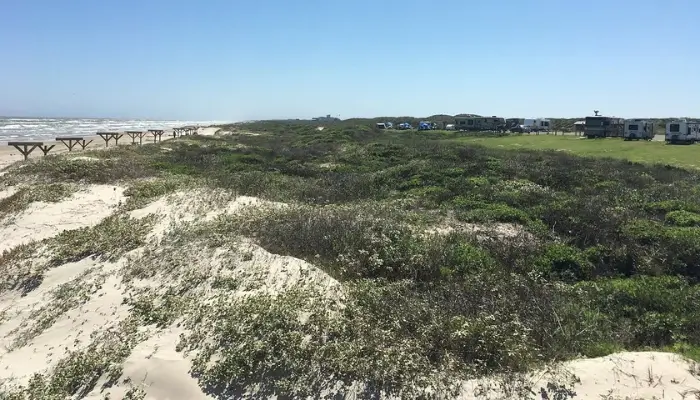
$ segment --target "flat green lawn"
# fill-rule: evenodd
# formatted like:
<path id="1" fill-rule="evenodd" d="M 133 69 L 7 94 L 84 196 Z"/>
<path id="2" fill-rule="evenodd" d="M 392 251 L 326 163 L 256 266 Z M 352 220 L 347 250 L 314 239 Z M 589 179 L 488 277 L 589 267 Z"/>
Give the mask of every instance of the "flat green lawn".
<path id="1" fill-rule="evenodd" d="M 454 140 L 464 143 L 478 143 L 486 146 L 511 149 L 557 150 L 583 156 L 604 157 L 611 157 L 638 162 L 659 163 L 691 168 L 700 168 L 700 145 L 667 145 L 662 141 L 625 141 L 620 138 L 598 139 L 589 139 L 573 136 L 531 135 L 523 135 L 521 136 L 486 137 L 461 137 Z"/>

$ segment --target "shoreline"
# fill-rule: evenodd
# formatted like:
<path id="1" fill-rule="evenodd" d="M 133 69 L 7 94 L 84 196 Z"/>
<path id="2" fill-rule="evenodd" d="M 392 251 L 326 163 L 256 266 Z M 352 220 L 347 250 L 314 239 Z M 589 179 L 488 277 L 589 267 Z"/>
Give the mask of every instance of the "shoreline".
<path id="1" fill-rule="evenodd" d="M 50 155 L 64 154 L 69 152 L 68 148 L 62 143 L 55 140 L 56 136 L 48 140 L 34 140 L 28 139 L 6 140 L 0 140 L 0 170 L 2 170 L 18 161 L 23 161 L 24 157 L 15 147 L 7 145 L 10 142 L 44 142 L 42 143 L 56 146 L 47 154 Z M 74 147 L 71 153 L 77 153 L 90 150 L 99 150 L 113 148 L 115 145 L 113 140 L 110 140 L 109 147 L 105 146 L 104 140 L 98 135 L 87 135 L 81 136 L 73 135 L 76 137 L 82 137 L 88 141 L 93 140 L 83 151 L 79 146 Z M 210 136 L 215 134 L 221 128 L 217 127 L 199 127 L 197 131 L 197 135 Z M 172 135 L 173 129 L 165 129 L 160 142 L 164 141 L 174 139 Z M 129 145 L 133 145 L 131 138 L 125 134 L 119 141 L 119 146 Z M 34 159 L 44 157 L 42 150 L 36 149 L 29 155 L 29 159 Z M 147 134 L 143 139 L 143 145 L 150 144 L 154 144 L 152 134 Z M 72 135 L 63 135 L 63 137 L 69 137 Z"/>

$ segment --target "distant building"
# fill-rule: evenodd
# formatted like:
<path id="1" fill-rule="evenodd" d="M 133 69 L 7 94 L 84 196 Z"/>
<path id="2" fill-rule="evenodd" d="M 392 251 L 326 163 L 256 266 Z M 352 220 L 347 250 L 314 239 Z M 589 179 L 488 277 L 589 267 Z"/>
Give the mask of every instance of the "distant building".
<path id="1" fill-rule="evenodd" d="M 312 118 L 313 121 L 322 122 L 331 122 L 340 121 L 340 119 L 335 117 L 333 117 L 329 114 L 324 117 L 320 117 Z"/>

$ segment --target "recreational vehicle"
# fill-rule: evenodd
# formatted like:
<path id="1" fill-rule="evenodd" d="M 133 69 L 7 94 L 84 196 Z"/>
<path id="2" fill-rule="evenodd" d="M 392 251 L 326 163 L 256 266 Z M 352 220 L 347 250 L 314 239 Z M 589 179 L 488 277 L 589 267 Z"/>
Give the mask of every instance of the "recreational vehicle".
<path id="1" fill-rule="evenodd" d="M 652 121 L 641 119 L 629 119 L 625 121 L 624 140 L 652 140 L 654 137 L 654 126 Z"/>
<path id="2" fill-rule="evenodd" d="M 696 121 L 680 120 L 676 120 L 667 123 L 666 126 L 665 139 L 667 143 L 676 144 L 674 143 L 685 144 L 690 144 L 694 143 L 700 139 L 700 122 Z"/>
<path id="3" fill-rule="evenodd" d="M 588 138 L 622 137 L 624 134 L 624 120 L 620 118 L 600 116 L 599 114 L 595 116 L 590 116 L 586 117 L 585 122 L 584 134 Z"/>
<path id="4" fill-rule="evenodd" d="M 455 121 L 456 129 L 462 131 L 504 131 L 506 124 L 505 119 L 494 116 L 490 117 L 479 117 L 473 116 L 471 117 L 455 117 Z"/>
<path id="5" fill-rule="evenodd" d="M 537 132 L 549 132 L 551 125 L 550 120 L 541 118 L 537 118 L 533 119 L 525 119 L 523 125 L 529 128 L 530 131 Z"/>

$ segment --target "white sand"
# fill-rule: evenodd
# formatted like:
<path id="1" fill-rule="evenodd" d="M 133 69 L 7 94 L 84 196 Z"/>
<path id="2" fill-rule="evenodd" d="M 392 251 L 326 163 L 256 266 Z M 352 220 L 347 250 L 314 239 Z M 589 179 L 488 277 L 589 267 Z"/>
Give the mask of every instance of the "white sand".
<path id="1" fill-rule="evenodd" d="M 455 232 L 473 234 L 479 241 L 494 239 L 500 240 L 517 238 L 518 236 L 525 235 L 531 239 L 531 235 L 528 235 L 526 231 L 519 225 L 510 223 L 501 223 L 481 224 L 456 222 L 433 227 L 426 229 L 423 233 L 427 235 L 447 235 Z"/>
<path id="2" fill-rule="evenodd" d="M 86 303 L 77 308 L 71 309 L 59 316 L 54 323 L 26 345 L 11 351 L 7 347 L 17 336 L 16 327 L 29 326 L 34 322 L 29 313 L 55 301 L 51 295 L 51 290 L 57 288 L 60 283 L 65 283 L 67 276 L 73 276 L 75 285 L 84 285 L 90 282 L 90 278 L 81 279 L 80 275 L 87 268 L 96 266 L 93 261 L 83 260 L 79 262 L 65 265 L 47 272 L 47 276 L 40 288 L 19 299 L 0 300 L 0 310 L 9 303 L 8 311 L 15 311 L 9 322 L 0 326 L 1 345 L 0 350 L 0 365 L 7 366 L 0 370 L 0 380 L 11 378 L 16 384 L 26 384 L 31 375 L 48 369 L 71 351 L 83 349 L 91 343 L 91 335 L 116 324 L 128 315 L 128 306 L 123 304 L 124 297 L 120 288 L 120 278 L 114 275 L 107 277 L 101 289 L 90 297 Z"/>
<path id="3" fill-rule="evenodd" d="M 13 186 L 2 189 L 0 189 L 0 201 L 13 195 L 17 192 L 17 188 Z"/>
<path id="4" fill-rule="evenodd" d="M 212 210 L 205 215 L 204 220 L 213 220 L 218 216 L 223 214 L 234 215 L 242 212 L 247 209 L 257 209 L 261 208 L 268 209 L 274 209 L 286 207 L 289 205 L 288 204 L 279 202 L 274 202 L 250 196 L 239 196 L 227 203 L 224 207 Z"/>
<path id="5" fill-rule="evenodd" d="M 123 373 L 121 381 L 128 378 L 135 385 L 144 389 L 147 394 L 147 399 L 172 400 L 178 399 L 187 400 L 212 399 L 214 398 L 203 393 L 196 380 L 189 374 L 190 362 L 183 357 L 182 353 L 176 351 L 179 335 L 185 331 L 174 327 L 158 333 L 136 346 L 123 365 Z M 129 388 L 125 385 L 118 385 L 107 391 L 111 398 L 120 399 Z M 95 390 L 85 399 L 103 399 L 105 394 Z"/>
<path id="6" fill-rule="evenodd" d="M 198 135 L 207 136 L 212 136 L 214 135 L 222 129 L 215 127 L 208 127 L 206 128 L 199 128 L 197 133 Z"/>
<path id="7" fill-rule="evenodd" d="M 132 211 L 129 215 L 133 218 L 143 218 L 152 214 L 160 217 L 148 238 L 159 240 L 171 229 L 177 226 L 195 221 L 210 221 L 223 214 L 233 215 L 248 209 L 275 207 L 277 208 L 287 206 L 283 203 L 273 202 L 250 196 L 239 196 L 235 197 L 230 193 L 207 189 L 196 189 L 192 190 L 182 190 L 155 200 L 142 209 Z"/>
<path id="8" fill-rule="evenodd" d="M 124 199 L 123 188 L 111 185 L 92 185 L 74 194 L 67 200 L 56 203 L 46 203 L 40 202 L 32 203 L 28 208 L 17 215 L 8 217 L 0 222 L 0 252 L 10 249 L 20 244 L 27 243 L 33 240 L 40 240 L 54 236 L 64 230 L 70 230 L 95 225 L 111 214 L 114 210 Z"/>
<path id="9" fill-rule="evenodd" d="M 541 371 L 530 374 L 525 380 L 535 393 L 527 397 L 503 390 L 503 386 L 498 381 L 491 379 L 470 381 L 465 384 L 462 399 L 540 399 L 540 388 L 547 388 L 547 382 L 556 382 L 567 385 L 572 381 L 570 373 L 581 381 L 572 385 L 577 396 L 572 399 L 631 399 L 696 399 L 700 394 L 700 369 L 695 363 L 675 354 L 659 352 L 623 352 L 604 357 L 569 361 L 549 371 Z M 490 387 L 492 390 L 480 397 L 474 395 L 480 386 L 484 388 Z M 549 391 L 549 398 L 554 399 L 553 391 Z"/>

